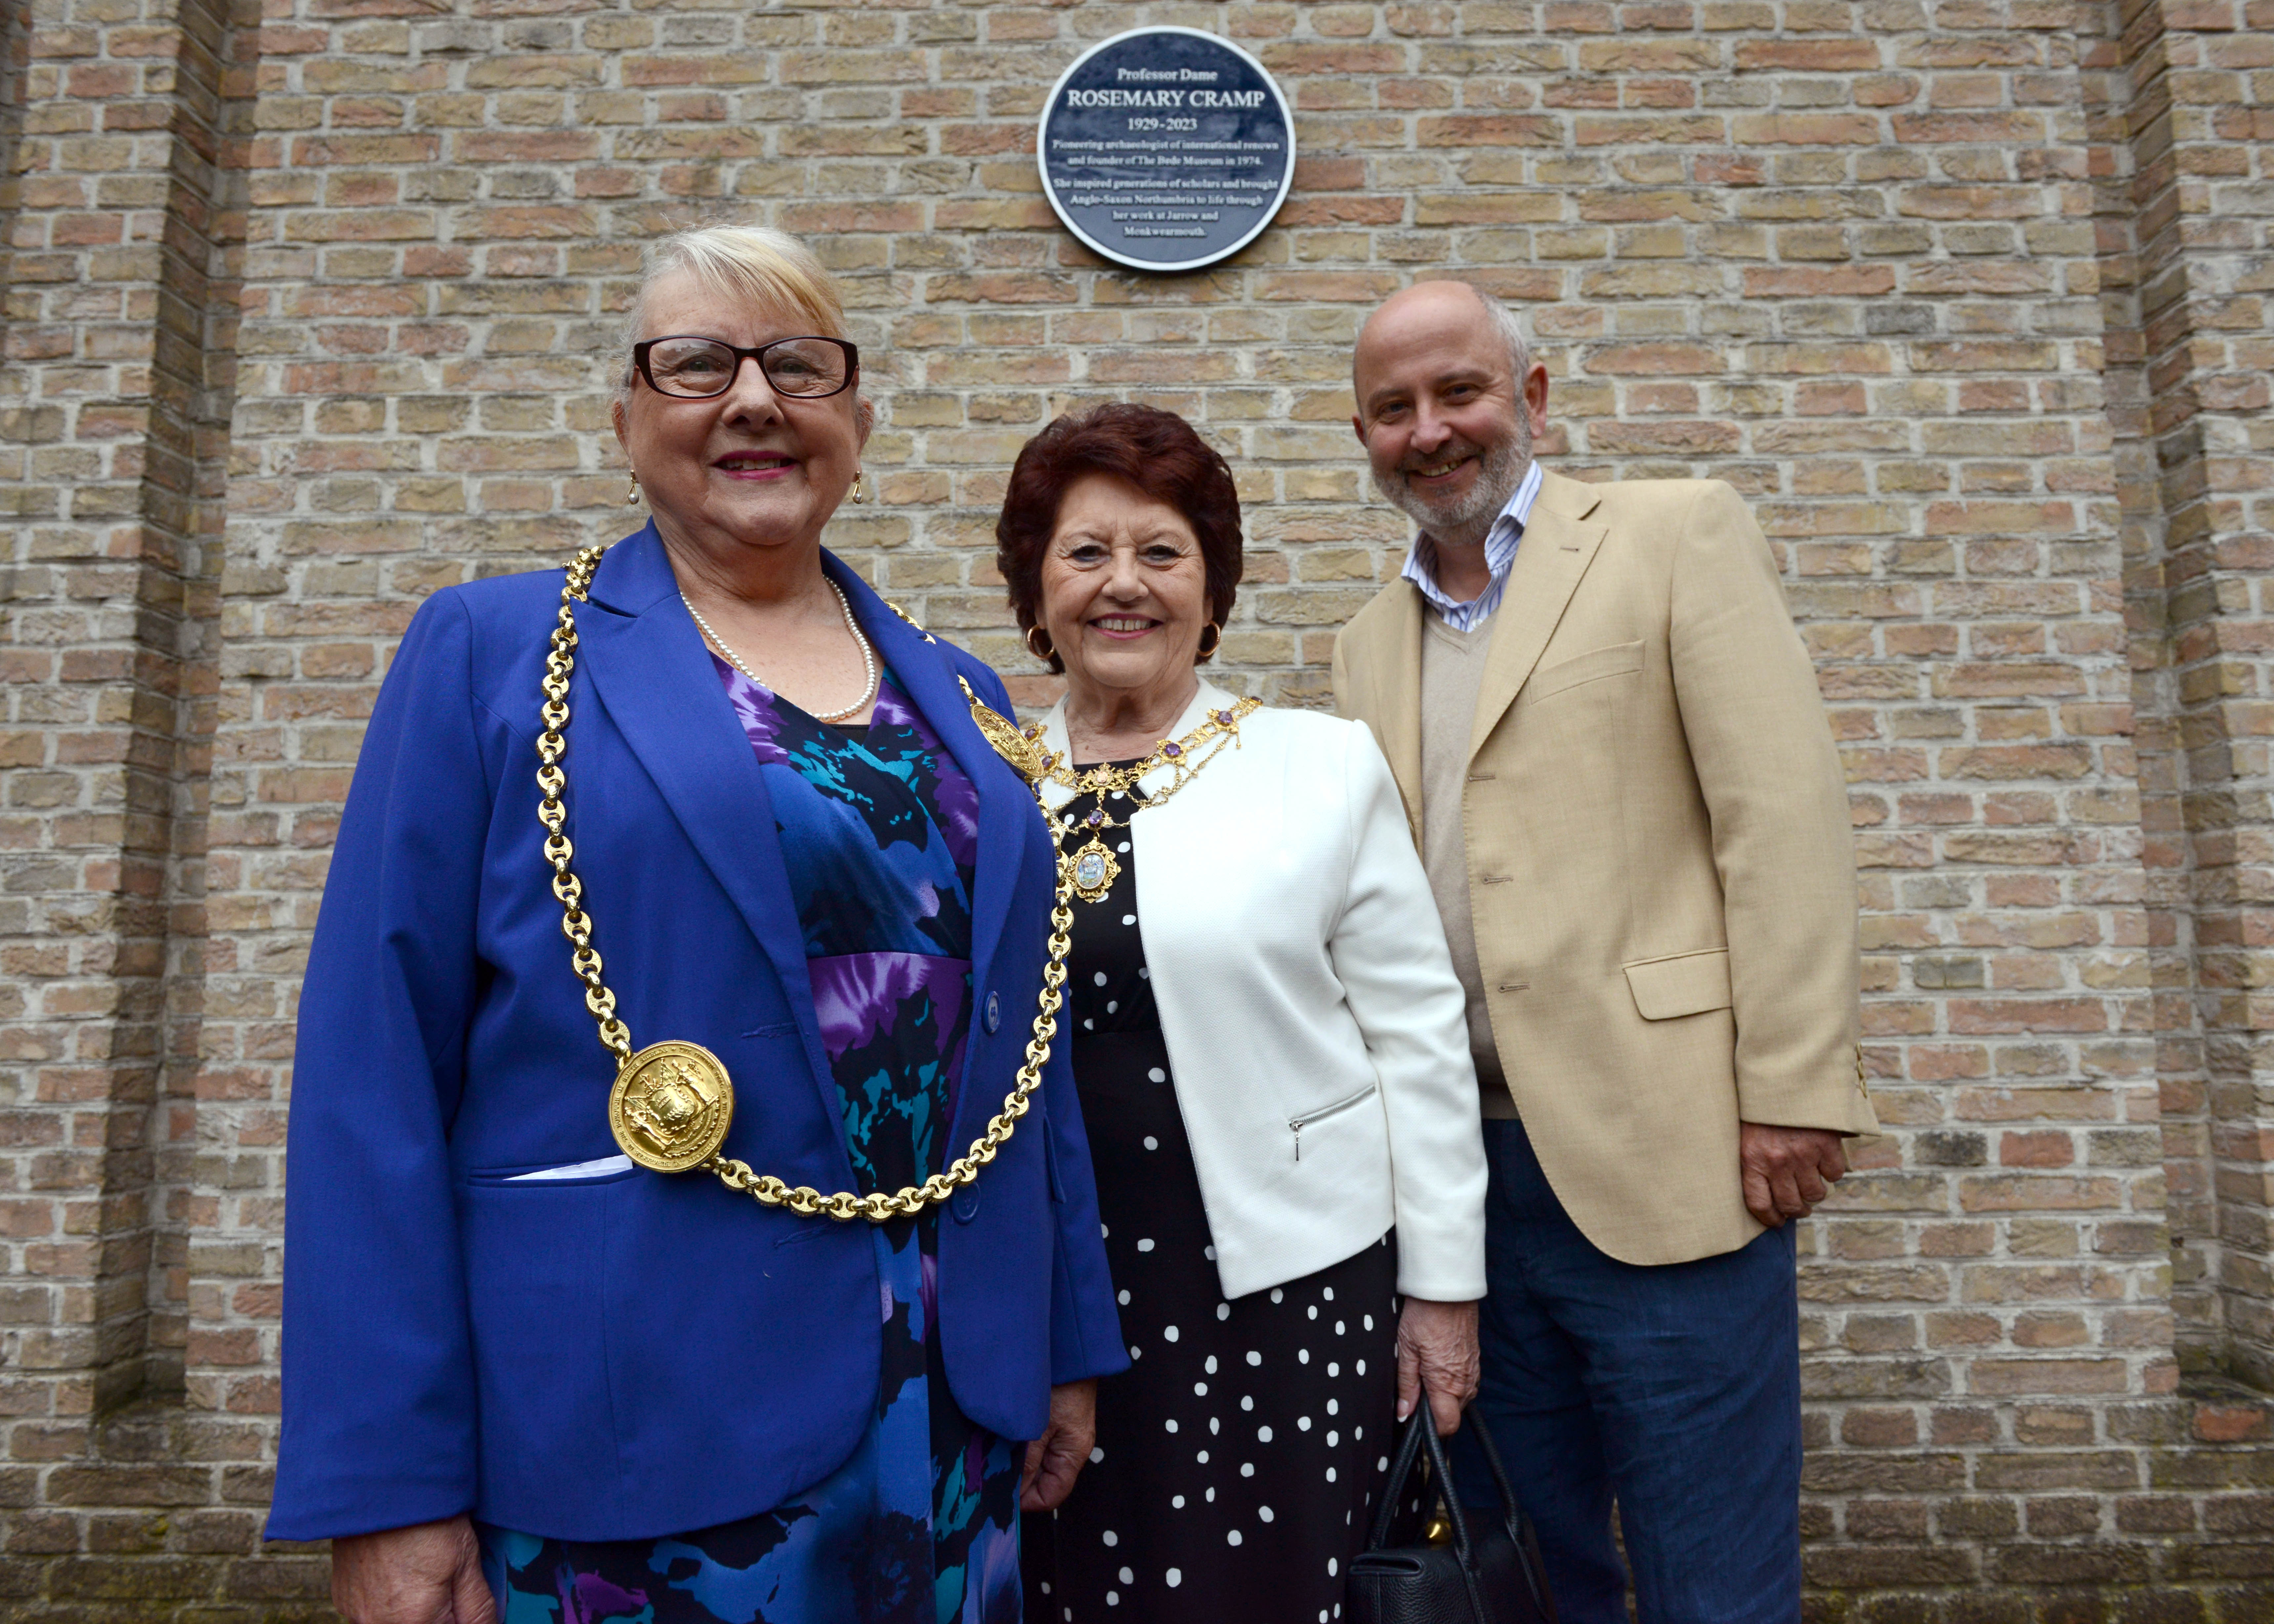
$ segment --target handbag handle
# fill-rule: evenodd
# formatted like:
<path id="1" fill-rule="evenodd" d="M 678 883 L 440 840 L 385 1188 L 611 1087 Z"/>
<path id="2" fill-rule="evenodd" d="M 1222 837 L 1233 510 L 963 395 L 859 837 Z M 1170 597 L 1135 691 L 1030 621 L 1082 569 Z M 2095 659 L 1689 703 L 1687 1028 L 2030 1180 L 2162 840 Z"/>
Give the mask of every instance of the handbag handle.
<path id="1" fill-rule="evenodd" d="M 1476 1624 L 1491 1624 L 1493 1615 L 1487 1611 L 1481 1590 L 1477 1559 L 1468 1524 L 1434 1419 L 1425 1388 L 1410 1426 L 1419 1432 L 1438 1482 L 1446 1515 L 1452 1526 L 1457 1561 Z"/>
<path id="2" fill-rule="evenodd" d="M 1510 1538 L 1521 1544 L 1521 1513 L 1513 1489 L 1488 1428 L 1480 1421 L 1473 1424 L 1475 1440 L 1480 1448 L 1501 1499 L 1504 1519 Z"/>
<path id="3" fill-rule="evenodd" d="M 1427 1407 L 1425 1400 L 1401 1433 L 1381 1501 L 1369 1531 L 1366 1551 L 1382 1550 L 1387 1544 L 1395 1512 L 1422 1445 L 1416 1422 Z"/>
<path id="4" fill-rule="evenodd" d="M 1399 1441 L 1382 1500 L 1370 1530 L 1366 1549 L 1370 1552 L 1385 1547 L 1397 1507 L 1419 1454 L 1426 1447 L 1454 1534 L 1456 1551 L 1479 1624 L 1489 1619 L 1479 1590 L 1469 1527 L 1442 1442 L 1435 1431 L 1425 1387 L 1421 1398 Z M 1524 1541 L 1520 1510 L 1510 1482 L 1488 1429 L 1479 1420 L 1473 1424 L 1475 1434 L 1501 1499 L 1503 1522 L 1535 1609 L 1542 1617 L 1553 1617 Z"/>
<path id="5" fill-rule="evenodd" d="M 1367 1550 L 1380 1549 L 1386 1544 L 1396 1506 L 1427 1438 L 1433 1468 L 1437 1471 L 1451 1519 L 1459 1532 L 1464 1520 L 1457 1515 L 1458 1496 L 1453 1492 L 1450 1474 L 1433 1425 L 1425 1434 L 1417 1425 L 1418 1419 L 1427 1408 L 1426 1383 L 1414 1417 L 1409 1418 L 1394 1456 L 1388 1481 L 1389 1486 L 1369 1533 Z M 1503 1520 L 1511 1539 L 1521 1543 L 1521 1515 L 1518 1502 L 1488 1429 L 1480 1422 L 1473 1425 L 1476 1437 L 1500 1497 Z"/>
<path id="6" fill-rule="evenodd" d="M 1400 1440 L 1381 1504 L 1377 1509 L 1366 1549 L 1370 1552 L 1386 1546 L 1395 1513 L 1418 1457 L 1426 1448 L 1465 1568 L 1469 1566 L 1472 1550 L 1467 1519 L 1454 1486 L 1448 1460 L 1434 1425 L 1425 1391 Z"/>
<path id="7" fill-rule="evenodd" d="M 1501 1499 L 1505 1530 L 1517 1552 L 1520 1569 L 1536 1612 L 1544 1618 L 1554 1617 L 1525 1542 L 1520 1507 L 1488 1427 L 1480 1419 L 1472 1422 L 1474 1438 L 1483 1455 Z"/>

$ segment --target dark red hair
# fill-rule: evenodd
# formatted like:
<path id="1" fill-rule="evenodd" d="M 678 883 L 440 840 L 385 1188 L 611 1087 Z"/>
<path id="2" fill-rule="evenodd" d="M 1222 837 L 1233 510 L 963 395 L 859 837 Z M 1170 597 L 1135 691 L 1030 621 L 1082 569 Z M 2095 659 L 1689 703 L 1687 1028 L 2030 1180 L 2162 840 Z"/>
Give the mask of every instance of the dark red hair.
<path id="1" fill-rule="evenodd" d="M 1084 475 L 1101 472 L 1126 481 L 1153 499 L 1176 509 L 1193 530 L 1202 556 L 1210 621 L 1221 628 L 1230 614 L 1244 569 L 1239 505 L 1228 463 L 1175 412 L 1118 402 L 1057 418 L 1022 448 L 1013 469 L 997 528 L 998 568 L 1006 583 L 1009 601 L 1023 634 L 1038 623 L 1043 562 L 1065 492 Z M 1054 652 L 1050 661 L 1053 672 L 1065 669 Z"/>

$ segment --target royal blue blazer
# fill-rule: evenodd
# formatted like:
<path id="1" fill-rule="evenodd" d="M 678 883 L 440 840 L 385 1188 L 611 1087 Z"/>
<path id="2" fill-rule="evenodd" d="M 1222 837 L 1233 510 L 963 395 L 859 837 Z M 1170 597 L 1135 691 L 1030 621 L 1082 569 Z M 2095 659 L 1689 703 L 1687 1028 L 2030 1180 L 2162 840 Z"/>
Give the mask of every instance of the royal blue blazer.
<path id="1" fill-rule="evenodd" d="M 289 1134 L 281 1450 L 268 1537 L 302 1540 L 388 1529 L 463 1514 L 538 1535 L 585 1540 L 659 1537 L 759 1513 L 825 1477 L 851 1454 L 870 1418 L 879 1379 L 881 1286 L 869 1225 L 767 1209 L 698 1171 L 511 1184 L 512 1175 L 616 1154 L 605 1109 L 614 1071 L 571 970 L 536 812 L 538 688 L 563 575 L 548 569 L 438 591 L 415 615 L 376 703 L 341 824 L 301 999 Z M 736 1094 L 727 1155 L 823 1192 L 856 1188 L 774 821 L 757 765 L 651 526 L 609 550 L 581 606 L 566 758 L 568 825 L 607 981 L 637 1047 L 671 1037 L 701 1042 L 726 1063 Z M 938 1312 L 947 1382 L 970 1420 L 1012 1440 L 1043 1432 L 1050 1386 L 1126 1367 L 1063 1022 L 1033 1109 L 998 1157 L 939 1218 Z M 908 627 L 847 568 L 824 555 L 866 635 L 978 792 L 970 1039 L 949 1145 L 960 1154 L 1002 1106 L 1035 1019 L 1054 884 L 1054 850 L 1027 788 L 983 741 L 955 679 L 1007 715 L 1008 697 L 985 665 Z"/>

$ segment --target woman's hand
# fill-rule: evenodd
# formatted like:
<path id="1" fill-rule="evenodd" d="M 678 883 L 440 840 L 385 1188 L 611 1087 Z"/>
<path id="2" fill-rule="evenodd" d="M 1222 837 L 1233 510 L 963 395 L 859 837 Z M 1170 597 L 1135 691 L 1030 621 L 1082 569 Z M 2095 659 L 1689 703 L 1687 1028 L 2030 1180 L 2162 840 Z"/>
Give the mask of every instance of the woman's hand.
<path id="1" fill-rule="evenodd" d="M 333 1541 L 333 1604 L 350 1624 L 497 1624 L 497 1608 L 481 1570 L 479 1548 L 468 1515 Z"/>
<path id="2" fill-rule="evenodd" d="M 1028 1443 L 1021 1480 L 1020 1502 L 1022 1511 L 1051 1510 L 1065 1501 L 1092 1451 L 1096 1438 L 1096 1380 L 1054 1386 L 1051 1392 L 1049 1419 L 1043 1437 Z"/>
<path id="3" fill-rule="evenodd" d="M 1411 1414 L 1426 1383 L 1437 1432 L 1447 1437 L 1459 1430 L 1463 1409 L 1477 1392 L 1480 1369 L 1478 1304 L 1474 1302 L 1442 1303 L 1407 1297 L 1400 1320 L 1397 1340 L 1398 1389 L 1397 1416 L 1401 1423 Z"/>

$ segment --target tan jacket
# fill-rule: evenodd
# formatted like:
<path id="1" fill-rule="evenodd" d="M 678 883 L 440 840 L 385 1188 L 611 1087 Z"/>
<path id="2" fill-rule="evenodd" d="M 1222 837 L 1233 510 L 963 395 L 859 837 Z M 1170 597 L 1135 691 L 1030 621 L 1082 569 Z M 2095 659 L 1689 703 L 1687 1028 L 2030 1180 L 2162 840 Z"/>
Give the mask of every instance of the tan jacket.
<path id="1" fill-rule="evenodd" d="M 1596 1246 L 1630 1264 L 1671 1264 L 1736 1250 L 1761 1232 L 1743 1205 L 1738 1156 L 1739 1121 L 1868 1133 L 1879 1126 L 1860 1077 L 1856 883 L 1846 789 L 1810 660 L 1791 622 L 1769 547 L 1740 497 L 1721 481 L 1652 481 L 1590 485 L 1547 473 L 1497 612 L 1475 720 L 1463 811 L 1476 942 L 1495 1039 L 1517 1109 L 1561 1203 Z M 1420 594 L 1402 579 L 1376 596 L 1337 637 L 1332 673 L 1338 709 L 1372 726 L 1392 767 L 1413 833 L 1420 831 Z"/>

